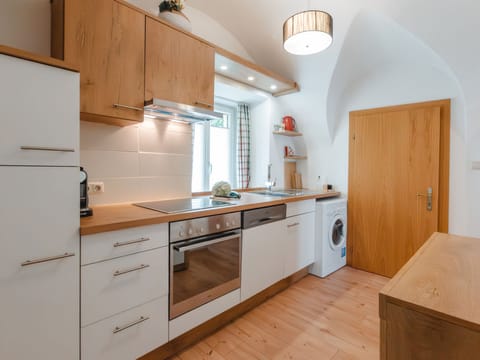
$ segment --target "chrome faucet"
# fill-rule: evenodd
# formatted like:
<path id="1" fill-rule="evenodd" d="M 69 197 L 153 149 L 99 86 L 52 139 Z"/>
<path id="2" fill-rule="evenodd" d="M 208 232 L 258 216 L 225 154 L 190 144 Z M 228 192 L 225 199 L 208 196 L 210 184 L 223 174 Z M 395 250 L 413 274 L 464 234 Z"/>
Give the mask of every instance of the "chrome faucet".
<path id="1" fill-rule="evenodd" d="M 273 191 L 272 190 L 272 187 L 276 185 L 276 180 L 275 178 L 272 182 L 271 174 L 271 170 L 272 164 L 270 164 L 272 163 L 268 164 L 268 167 L 267 180 L 265 184 L 266 185 L 269 192 Z"/>

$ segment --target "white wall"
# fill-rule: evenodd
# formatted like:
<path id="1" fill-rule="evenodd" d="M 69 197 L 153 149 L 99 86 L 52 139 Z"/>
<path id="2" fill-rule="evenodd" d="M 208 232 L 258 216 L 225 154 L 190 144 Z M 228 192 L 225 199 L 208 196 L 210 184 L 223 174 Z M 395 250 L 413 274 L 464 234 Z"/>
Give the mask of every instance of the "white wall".
<path id="1" fill-rule="evenodd" d="M 393 21 L 378 13 L 363 11 L 354 19 L 343 43 L 333 71 L 319 76 L 324 82 L 312 84 L 311 74 L 315 73 L 314 65 L 310 62 L 298 73 L 300 85 L 304 84 L 301 94 L 279 98 L 276 105 L 286 113 L 291 112 L 304 129 L 309 159 L 305 165 L 300 164 L 300 171 L 304 173 L 304 181 L 308 187 L 314 187 L 317 177 L 321 176 L 322 182 L 332 183 L 339 191 L 348 192 L 348 126 L 349 112 L 355 110 L 448 98 L 452 99 L 450 195 L 450 232 L 464 234 L 473 233 L 469 226 L 469 217 L 476 210 L 466 211 L 469 207 L 467 195 L 468 184 L 465 133 L 466 124 L 465 113 L 465 101 L 462 90 L 452 71 L 444 61 L 421 41 Z"/>

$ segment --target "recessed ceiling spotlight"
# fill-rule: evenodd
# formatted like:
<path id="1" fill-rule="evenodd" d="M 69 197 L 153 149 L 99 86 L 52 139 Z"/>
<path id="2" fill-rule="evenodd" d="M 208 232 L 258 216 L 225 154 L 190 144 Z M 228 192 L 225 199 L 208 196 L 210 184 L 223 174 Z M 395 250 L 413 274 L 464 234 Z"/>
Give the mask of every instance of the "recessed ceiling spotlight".
<path id="1" fill-rule="evenodd" d="M 223 72 L 224 71 L 228 70 L 228 66 L 226 65 L 221 65 L 220 68 Z"/>
<path id="2" fill-rule="evenodd" d="M 255 79 L 256 78 L 252 76 L 248 76 L 247 80 L 250 81 L 254 81 Z"/>
<path id="3" fill-rule="evenodd" d="M 276 90 L 277 89 L 277 85 L 273 84 L 270 86 L 271 91 L 272 90 Z"/>

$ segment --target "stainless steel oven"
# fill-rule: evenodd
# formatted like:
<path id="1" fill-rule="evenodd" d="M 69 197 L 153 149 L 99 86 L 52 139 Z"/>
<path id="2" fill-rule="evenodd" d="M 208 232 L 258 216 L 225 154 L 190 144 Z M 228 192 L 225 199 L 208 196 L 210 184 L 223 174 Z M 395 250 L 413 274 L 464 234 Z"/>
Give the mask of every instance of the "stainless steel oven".
<path id="1" fill-rule="evenodd" d="M 241 217 L 240 212 L 232 213 L 175 222 L 170 223 L 170 299 L 169 318 L 173 319 L 210 301 L 234 290 L 240 288 L 241 258 Z"/>

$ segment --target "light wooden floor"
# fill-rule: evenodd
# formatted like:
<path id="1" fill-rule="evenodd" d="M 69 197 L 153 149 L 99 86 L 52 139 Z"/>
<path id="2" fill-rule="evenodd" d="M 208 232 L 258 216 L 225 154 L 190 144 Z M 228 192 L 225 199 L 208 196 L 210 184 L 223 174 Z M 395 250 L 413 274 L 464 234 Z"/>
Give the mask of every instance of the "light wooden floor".
<path id="1" fill-rule="evenodd" d="M 228 359 L 330 359 L 334 360 L 353 359 L 375 360 L 379 358 L 379 337 L 378 292 L 389 279 L 380 276 L 345 267 L 325 279 L 321 279 L 310 275 L 202 341 L 175 356 L 172 360 L 209 359 L 217 360 Z"/>

